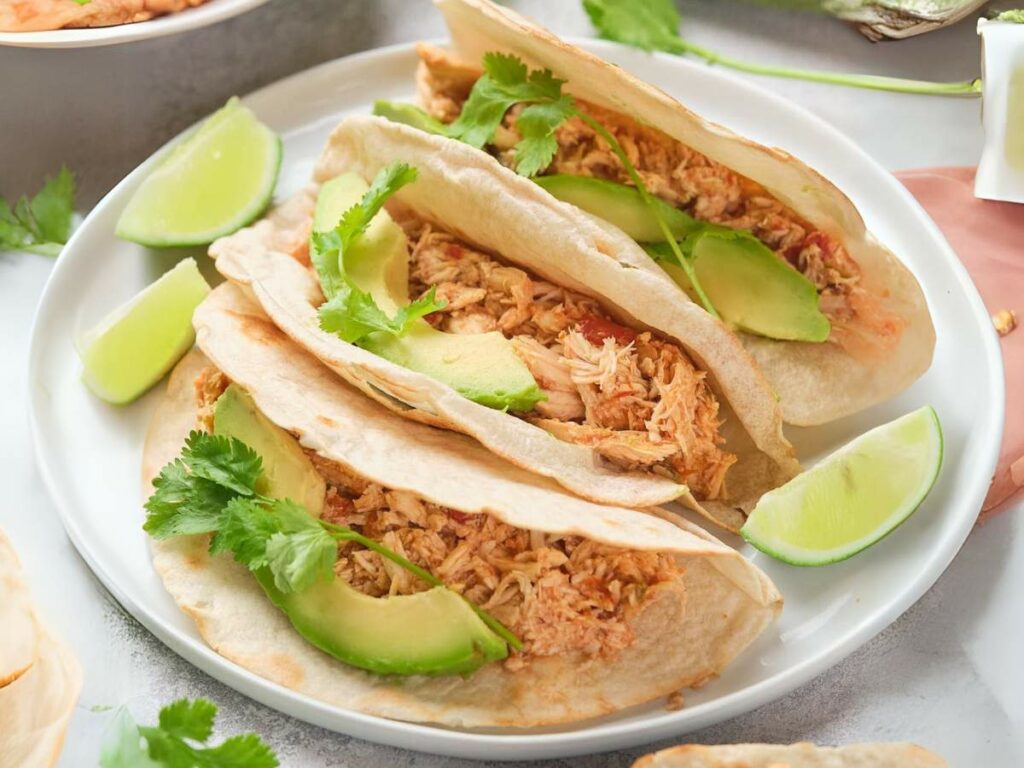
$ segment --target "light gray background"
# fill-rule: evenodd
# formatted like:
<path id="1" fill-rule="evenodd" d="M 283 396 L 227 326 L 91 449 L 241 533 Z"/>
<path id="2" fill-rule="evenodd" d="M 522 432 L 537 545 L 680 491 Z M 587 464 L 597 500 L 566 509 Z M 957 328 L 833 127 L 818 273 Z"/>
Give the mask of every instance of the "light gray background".
<path id="1" fill-rule="evenodd" d="M 80 205 L 84 210 L 162 143 L 234 94 L 246 92 L 316 63 L 380 45 L 444 35 L 440 19 L 426 0 L 275 0 L 255 11 L 219 25 L 178 36 L 110 48 L 56 51 L 0 48 L 0 193 L 8 198 L 33 190 L 64 161 L 77 173 L 81 184 Z M 1024 525 L 1020 506 L 975 531 L 949 570 L 920 602 L 872 642 L 795 693 L 747 715 L 685 737 L 698 742 L 916 740 L 946 755 L 953 766 L 1024 766 L 1024 666 L 1019 654 L 1024 630 Z M 33 309 L 51 266 L 50 260 L 25 254 L 0 255 L 0 361 L 0 477 L 3 489 L 0 520 L 24 558 L 36 595 L 53 627 L 74 647 L 86 671 L 84 692 L 69 732 L 62 767 L 94 766 L 109 713 L 91 712 L 92 707 L 127 704 L 140 720 L 154 719 L 158 707 L 179 696 L 208 696 L 221 705 L 220 733 L 257 730 L 274 745 L 286 766 L 329 766 L 453 768 L 469 763 L 380 747 L 309 726 L 247 700 L 179 659 L 113 603 L 77 556 L 64 533 L 34 468 L 25 412 L 27 343 Z M 753 60 L 942 80 L 969 79 L 978 75 L 978 44 L 972 21 L 911 41 L 872 46 L 846 26 L 827 18 L 712 1 L 682 3 L 686 34 L 707 46 Z M 888 168 L 976 164 L 981 145 L 979 100 L 892 95 L 763 78 L 759 83 L 806 106 L 847 132 Z M 576 0 L 520 0 L 509 3 L 566 35 L 591 33 Z M 646 749 L 550 763 L 578 768 L 623 768 Z"/>

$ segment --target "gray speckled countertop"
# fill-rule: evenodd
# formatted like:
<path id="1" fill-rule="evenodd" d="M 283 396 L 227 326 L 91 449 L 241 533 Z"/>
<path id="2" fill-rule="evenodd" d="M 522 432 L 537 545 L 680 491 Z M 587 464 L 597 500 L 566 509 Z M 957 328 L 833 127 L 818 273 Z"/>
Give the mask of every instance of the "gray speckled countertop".
<path id="1" fill-rule="evenodd" d="M 243 93 L 325 60 L 390 43 L 443 35 L 441 22 L 426 0 L 275 0 L 245 16 L 187 34 L 117 47 L 61 51 L 0 48 L 0 194 L 10 197 L 33 189 L 63 161 L 80 175 L 82 206 L 90 205 L 163 142 L 235 93 Z M 945 753 L 952 765 L 1005 767 L 1024 765 L 1024 670 L 1018 651 L 1024 631 L 1024 607 L 1018 593 L 1024 578 L 1024 510 L 1017 508 L 975 531 L 949 570 L 919 603 L 870 643 L 798 691 L 749 714 L 689 735 L 686 740 L 705 742 L 811 740 L 824 743 L 890 739 L 913 739 Z M 469 763 L 377 746 L 310 726 L 248 700 L 182 661 L 112 602 L 69 544 L 33 464 L 25 406 L 25 366 L 32 312 L 52 263 L 38 256 L 0 255 L 0 397 L 0 475 L 5 485 L 0 520 L 24 558 L 37 597 L 51 624 L 75 649 L 86 671 L 85 688 L 69 731 L 62 767 L 93 766 L 109 714 L 90 712 L 94 706 L 127 704 L 141 720 L 151 719 L 160 706 L 176 697 L 205 695 L 220 703 L 222 732 L 254 730 L 266 735 L 287 766 L 329 766 L 453 768 Z M 843 24 L 825 18 L 717 2 L 684 3 L 688 34 L 710 46 L 753 59 L 936 79 L 963 79 L 977 75 L 977 41 L 970 21 L 913 41 L 871 46 Z M 760 81 L 842 128 L 888 168 L 974 164 L 981 149 L 978 101 L 896 96 L 782 81 Z M 590 34 L 576 0 L 520 0 L 509 3 L 565 34 Z M 578 768 L 622 768 L 645 749 L 552 762 Z"/>

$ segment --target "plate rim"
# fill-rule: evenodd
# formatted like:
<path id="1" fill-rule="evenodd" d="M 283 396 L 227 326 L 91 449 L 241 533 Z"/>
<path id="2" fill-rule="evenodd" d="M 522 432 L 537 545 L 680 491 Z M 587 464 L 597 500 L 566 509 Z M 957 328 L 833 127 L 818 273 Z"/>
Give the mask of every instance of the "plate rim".
<path id="1" fill-rule="evenodd" d="M 587 720 L 571 730 L 543 733 L 484 733 L 388 719 L 334 707 L 273 683 L 222 657 L 199 638 L 187 636 L 128 597 L 85 544 L 72 512 L 73 500 L 66 499 L 43 455 L 44 439 L 38 416 L 45 393 L 33 385 L 44 357 L 42 334 L 47 321 L 46 307 L 58 275 L 89 219 L 106 206 L 116 193 L 146 171 L 165 150 L 196 126 L 202 119 L 173 138 L 136 167 L 95 204 L 58 257 L 41 294 L 33 317 L 29 347 L 29 423 L 35 459 L 46 489 L 75 548 L 105 588 L 137 620 L 177 654 L 221 682 L 275 710 L 328 729 L 375 742 L 438 755 L 499 761 L 567 757 L 633 747 L 693 731 L 737 716 L 784 696 L 833 666 L 881 632 L 919 601 L 948 568 L 972 529 L 977 517 L 964 513 L 947 532 L 942 556 L 901 591 L 904 597 L 867 616 L 826 652 L 798 663 L 773 676 L 723 696 L 680 711 L 654 714 L 641 722 L 625 721 L 587 725 Z M 974 487 L 965 497 L 979 510 L 999 455 L 1005 412 L 1005 382 L 998 340 L 982 300 L 966 269 L 936 224 L 898 179 L 838 128 L 798 104 L 730 73 L 717 70 L 705 74 L 730 80 L 730 86 L 769 98 L 777 107 L 829 134 L 862 163 L 880 170 L 887 186 L 913 209 L 918 221 L 942 247 L 942 256 L 982 328 L 984 354 L 992 375 L 987 399 L 994 403 L 988 424 L 980 425 L 991 437 L 984 454 L 972 456 Z M 333 68 L 357 67 L 412 53 L 417 42 L 403 42 L 344 56 L 292 74 L 247 94 L 242 100 L 249 104 L 296 80 Z M 608 41 L 569 36 L 564 39 L 598 54 L 613 51 L 621 56 L 646 55 L 656 60 L 659 67 L 677 67 L 705 73 L 707 66 L 664 54 L 644 54 Z"/>
<path id="2" fill-rule="evenodd" d="M 0 46 L 42 49 L 71 49 L 97 47 L 121 44 L 157 38 L 188 31 L 220 22 L 254 9 L 271 0 L 212 0 L 205 4 L 143 21 L 98 27 L 72 28 L 26 32 L 0 31 Z"/>

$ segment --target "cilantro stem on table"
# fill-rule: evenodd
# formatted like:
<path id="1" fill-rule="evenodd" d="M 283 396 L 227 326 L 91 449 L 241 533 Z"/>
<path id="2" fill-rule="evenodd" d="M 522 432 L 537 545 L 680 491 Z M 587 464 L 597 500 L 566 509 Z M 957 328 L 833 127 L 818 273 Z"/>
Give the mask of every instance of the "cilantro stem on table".
<path id="1" fill-rule="evenodd" d="M 752 74 L 885 91 L 930 95 L 976 95 L 981 93 L 981 80 L 940 83 L 882 76 L 819 71 L 760 64 L 741 60 L 722 55 L 682 38 L 678 31 L 681 19 L 673 0 L 583 0 L 584 8 L 601 37 L 627 45 L 649 51 L 661 51 L 679 55 L 693 55 L 709 63 Z"/>
<path id="2" fill-rule="evenodd" d="M 32 199 L 21 196 L 13 206 L 0 196 L 0 250 L 24 251 L 54 257 L 58 255 L 70 235 L 75 194 L 75 176 L 63 165 L 55 176 L 47 179 L 39 192 Z"/>
<path id="3" fill-rule="evenodd" d="M 292 500 L 267 498 L 256 491 L 256 484 L 262 473 L 262 458 L 239 439 L 197 431 L 190 432 L 181 456 L 163 467 L 154 482 L 154 492 L 146 502 L 147 518 L 142 528 L 154 538 L 162 539 L 180 535 L 211 534 L 210 553 L 231 552 L 237 561 L 254 571 L 268 568 L 276 588 L 283 592 L 301 591 L 321 579 L 333 579 L 338 541 L 354 541 L 402 567 L 431 586 L 448 588 L 440 579 L 385 546 L 349 528 L 315 518 L 303 507 Z M 493 616 L 463 597 L 486 625 L 518 651 L 523 643 Z"/>
<path id="4" fill-rule="evenodd" d="M 100 768 L 211 768 L 277 768 L 279 762 L 271 748 L 256 734 L 250 733 L 229 737 L 216 746 L 209 745 L 218 708 L 213 702 L 200 698 L 195 700 L 181 699 L 160 709 L 157 726 L 139 726 L 125 707 L 119 711 L 102 746 L 99 762 Z"/>

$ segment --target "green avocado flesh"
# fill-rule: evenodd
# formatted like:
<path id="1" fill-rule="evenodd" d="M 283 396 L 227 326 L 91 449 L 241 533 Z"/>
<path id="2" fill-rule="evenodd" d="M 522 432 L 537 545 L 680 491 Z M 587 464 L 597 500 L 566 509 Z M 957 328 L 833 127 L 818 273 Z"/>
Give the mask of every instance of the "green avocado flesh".
<path id="1" fill-rule="evenodd" d="M 257 492 L 273 498 L 287 498 L 300 504 L 316 518 L 323 512 L 326 485 L 322 476 L 317 472 L 297 441 L 288 433 L 275 425 L 259 412 L 251 398 L 237 385 L 231 384 L 216 401 L 214 409 L 214 434 L 231 436 L 243 442 L 262 457 L 262 475 L 257 482 Z"/>
<path id="2" fill-rule="evenodd" d="M 277 590 L 269 570 L 256 571 L 257 579 L 275 605 L 284 611 L 298 631 L 307 641 L 341 661 L 379 674 L 422 675 L 469 673 L 487 663 L 505 658 L 508 648 L 503 640 L 490 631 L 464 600 L 451 590 L 441 587 L 410 595 L 374 598 L 357 591 L 340 579 L 318 582 L 300 593 L 285 594 Z"/>
<path id="3" fill-rule="evenodd" d="M 558 174 L 538 177 L 533 180 L 555 197 L 571 204 L 616 226 L 639 243 L 664 242 L 664 235 L 653 214 L 635 187 L 597 178 Z M 673 236 L 680 240 L 700 228 L 701 223 L 657 197 L 651 197 Z"/>
<path id="4" fill-rule="evenodd" d="M 820 311 L 817 289 L 807 278 L 787 265 L 762 243 L 748 233 L 698 221 L 661 200 L 653 198 L 674 237 L 683 241 L 683 253 L 690 258 L 700 284 L 723 320 L 742 330 L 775 339 L 814 342 L 827 341 L 831 328 L 827 317 Z M 661 256 L 659 263 L 674 280 L 690 294 L 692 288 L 684 270 L 672 262 L 675 258 L 665 243 L 655 217 L 635 188 L 607 180 L 566 175 L 539 177 L 536 181 L 555 197 L 614 224 L 639 243 L 660 243 L 647 249 Z"/>
<path id="5" fill-rule="evenodd" d="M 448 135 L 445 124 L 434 118 L 421 108 L 411 104 L 379 100 L 374 103 L 373 114 L 377 116 L 384 117 L 391 121 L 407 125 L 429 133 L 444 136 Z"/>
<path id="6" fill-rule="evenodd" d="M 380 332 L 368 335 L 358 343 L 363 348 L 406 368 L 428 375 L 448 385 L 470 400 L 492 408 L 519 411 L 530 411 L 544 396 L 525 364 L 516 354 L 510 342 L 499 332 L 465 335 L 443 333 L 421 320 L 412 324 L 408 332 L 400 336 Z M 408 250 L 405 234 L 383 209 L 374 217 L 366 231 L 343 255 L 342 270 L 358 288 L 369 293 L 383 311 L 391 315 L 410 302 L 408 292 Z M 359 175 L 348 173 L 326 182 L 319 191 L 314 222 L 315 231 L 328 231 L 336 226 L 344 212 L 360 201 L 369 187 Z"/>
<path id="7" fill-rule="evenodd" d="M 277 589 L 269 569 L 263 568 L 253 574 L 272 602 L 286 614 L 298 633 L 310 643 L 338 659 L 353 666 L 381 674 L 423 675 L 469 673 L 489 662 L 507 657 L 507 644 L 484 624 L 467 602 L 452 591 L 439 587 L 412 595 L 376 598 L 360 593 L 338 578 L 318 582 L 299 593 L 284 593 Z M 256 489 L 271 498 L 286 498 L 303 503 L 316 517 L 322 510 L 326 484 L 292 435 L 271 422 L 257 410 L 249 395 L 232 383 L 217 401 L 214 412 L 214 432 L 244 441 L 262 457 L 264 473 Z"/>

